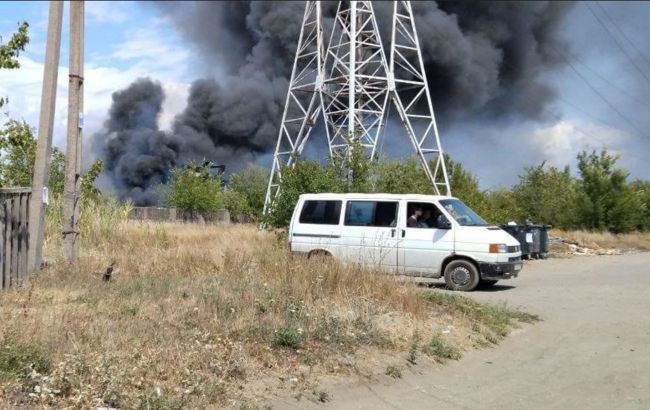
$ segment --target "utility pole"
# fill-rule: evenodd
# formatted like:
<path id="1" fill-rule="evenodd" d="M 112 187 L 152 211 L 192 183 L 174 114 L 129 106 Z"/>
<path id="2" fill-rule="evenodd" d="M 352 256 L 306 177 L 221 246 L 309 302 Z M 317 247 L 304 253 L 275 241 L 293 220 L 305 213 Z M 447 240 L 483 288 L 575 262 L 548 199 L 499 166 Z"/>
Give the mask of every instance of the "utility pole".
<path id="1" fill-rule="evenodd" d="M 63 2 L 54 0 L 50 2 L 42 93 L 37 144 L 35 159 L 32 189 L 29 211 L 29 241 L 28 268 L 29 272 L 39 271 L 41 265 L 45 214 L 44 209 L 45 196 L 44 189 L 49 181 L 49 169 L 54 119 L 61 37 Z"/>
<path id="2" fill-rule="evenodd" d="M 63 246 L 65 258 L 69 261 L 77 260 L 79 245 L 79 219 L 81 176 L 81 152 L 83 111 L 84 37 L 84 1 L 70 1 L 70 52 L 69 75 L 68 131 L 67 140 L 64 193 Z"/>

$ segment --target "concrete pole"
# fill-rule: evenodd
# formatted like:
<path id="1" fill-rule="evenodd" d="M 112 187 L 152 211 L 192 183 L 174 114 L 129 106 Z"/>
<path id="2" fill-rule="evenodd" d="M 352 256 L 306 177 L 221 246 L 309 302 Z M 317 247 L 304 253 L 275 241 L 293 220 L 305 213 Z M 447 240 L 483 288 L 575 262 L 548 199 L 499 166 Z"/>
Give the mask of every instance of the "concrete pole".
<path id="1" fill-rule="evenodd" d="M 28 264 L 29 273 L 39 271 L 42 258 L 42 252 L 45 216 L 44 201 L 44 189 L 49 181 L 49 169 L 54 119 L 61 37 L 63 2 L 52 0 L 50 5 L 42 93 L 37 144 L 32 185 L 32 193 L 29 210 L 29 241 Z"/>
<path id="2" fill-rule="evenodd" d="M 79 219 L 81 176 L 81 150 L 83 111 L 83 68 L 84 6 L 84 1 L 70 1 L 70 52 L 69 75 L 68 129 L 67 142 L 64 191 L 63 248 L 65 258 L 69 261 L 77 260 L 79 245 Z"/>

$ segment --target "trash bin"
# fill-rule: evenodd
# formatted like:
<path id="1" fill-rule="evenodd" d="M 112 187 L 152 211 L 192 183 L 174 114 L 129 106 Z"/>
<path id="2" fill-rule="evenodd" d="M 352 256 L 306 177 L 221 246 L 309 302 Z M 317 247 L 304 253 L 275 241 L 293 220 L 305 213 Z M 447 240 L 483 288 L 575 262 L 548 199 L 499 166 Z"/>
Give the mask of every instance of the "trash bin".
<path id="1" fill-rule="evenodd" d="M 507 225 L 507 224 L 500 227 L 512 236 L 519 241 L 521 249 L 522 254 L 522 258 L 526 259 L 530 257 L 531 248 L 532 240 L 532 236 L 527 235 L 527 229 L 526 225 Z M 530 241 L 526 240 L 530 238 Z"/>
<path id="2" fill-rule="evenodd" d="M 550 249 L 549 235 L 549 231 L 552 226 L 550 225 L 540 225 L 540 249 L 539 258 L 543 259 L 547 259 Z"/>
<path id="3" fill-rule="evenodd" d="M 527 241 L 532 238 L 529 242 L 531 242 L 530 249 L 530 253 L 533 258 L 539 258 L 541 247 L 541 231 L 539 225 L 526 225 L 526 231 L 530 236 L 527 237 Z"/>

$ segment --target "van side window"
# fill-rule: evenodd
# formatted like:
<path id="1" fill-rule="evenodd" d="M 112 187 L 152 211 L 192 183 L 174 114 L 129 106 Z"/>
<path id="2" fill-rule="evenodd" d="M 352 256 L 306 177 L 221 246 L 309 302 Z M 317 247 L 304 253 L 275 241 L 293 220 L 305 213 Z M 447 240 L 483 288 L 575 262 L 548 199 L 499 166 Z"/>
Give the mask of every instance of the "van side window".
<path id="1" fill-rule="evenodd" d="M 398 202 L 364 201 L 349 201 L 347 205 L 345 225 L 350 226 L 363 226 L 386 227 L 392 227 L 396 226 L 398 209 Z"/>
<path id="2" fill-rule="evenodd" d="M 339 225 L 342 201 L 338 200 L 308 200 L 304 202 L 299 219 L 300 223 L 314 224 Z"/>
<path id="3" fill-rule="evenodd" d="M 436 228 L 438 216 L 443 214 L 438 207 L 432 203 L 426 202 L 408 202 L 407 205 L 406 226 L 410 228 Z"/>

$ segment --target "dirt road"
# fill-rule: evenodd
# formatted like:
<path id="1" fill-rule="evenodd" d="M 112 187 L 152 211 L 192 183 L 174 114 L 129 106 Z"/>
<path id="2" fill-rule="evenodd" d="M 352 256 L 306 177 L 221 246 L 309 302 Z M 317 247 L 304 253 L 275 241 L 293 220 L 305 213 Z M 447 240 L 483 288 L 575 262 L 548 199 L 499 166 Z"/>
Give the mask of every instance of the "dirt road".
<path id="1" fill-rule="evenodd" d="M 273 408 L 330 409 L 540 409 L 650 409 L 650 253 L 622 256 L 581 257 L 530 262 L 519 277 L 489 291 L 480 291 L 467 295 L 483 301 L 505 301 L 526 311 L 540 315 L 544 321 L 518 329 L 496 347 L 466 353 L 462 360 L 442 366 L 417 366 L 414 371 L 405 372 L 403 378 L 395 382 L 383 380 L 372 383 L 360 382 L 350 387 L 332 387 L 327 390 L 332 400 L 325 404 L 289 399 L 274 404 Z"/>

